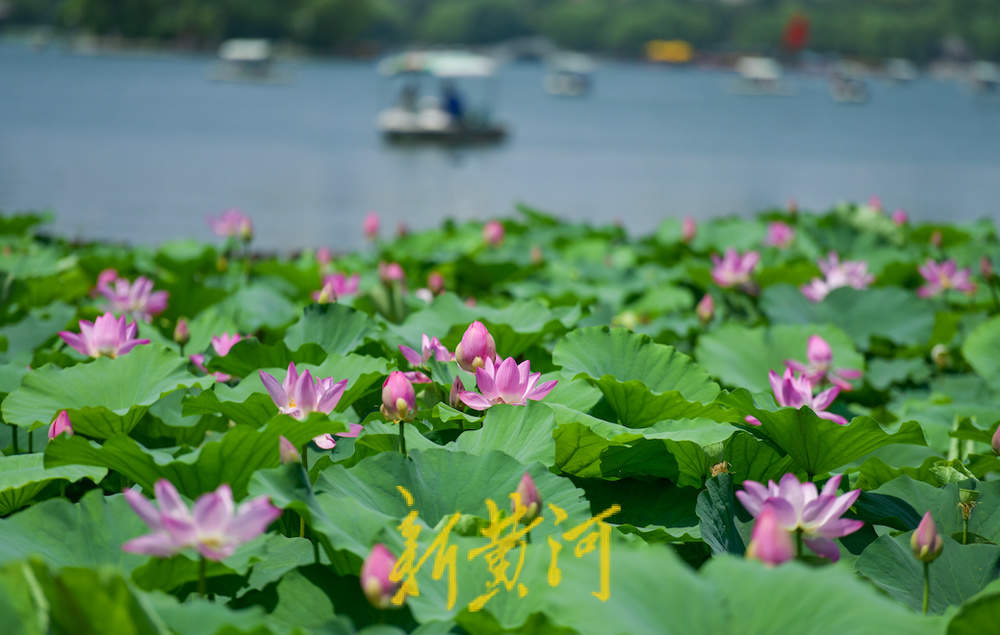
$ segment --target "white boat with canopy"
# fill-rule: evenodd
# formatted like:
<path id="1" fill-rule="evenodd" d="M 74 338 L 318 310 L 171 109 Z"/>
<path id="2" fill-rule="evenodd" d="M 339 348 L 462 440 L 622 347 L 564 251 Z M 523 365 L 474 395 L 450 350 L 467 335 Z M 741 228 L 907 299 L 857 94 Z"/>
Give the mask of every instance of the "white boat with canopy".
<path id="1" fill-rule="evenodd" d="M 507 134 L 505 126 L 493 120 L 492 109 L 496 99 L 496 62 L 492 58 L 464 51 L 413 51 L 384 58 L 377 66 L 379 74 L 387 79 L 394 103 L 379 113 L 376 124 L 379 131 L 387 140 L 395 142 L 481 143 L 501 141 Z M 468 101 L 466 95 L 475 83 L 481 84 L 482 98 L 476 102 Z"/>

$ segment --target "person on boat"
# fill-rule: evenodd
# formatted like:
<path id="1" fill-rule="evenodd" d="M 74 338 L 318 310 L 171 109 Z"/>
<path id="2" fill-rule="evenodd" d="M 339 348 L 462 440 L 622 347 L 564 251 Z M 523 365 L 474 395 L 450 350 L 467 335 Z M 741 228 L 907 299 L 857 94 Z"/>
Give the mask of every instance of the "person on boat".
<path id="1" fill-rule="evenodd" d="M 399 104 L 402 109 L 411 112 L 416 112 L 418 103 L 418 90 L 416 84 L 412 82 L 408 82 L 403 87 L 400 93 Z"/>
<path id="2" fill-rule="evenodd" d="M 447 81 L 442 83 L 442 100 L 446 111 L 455 125 L 462 125 L 464 120 L 464 105 L 460 95 L 453 82 Z"/>

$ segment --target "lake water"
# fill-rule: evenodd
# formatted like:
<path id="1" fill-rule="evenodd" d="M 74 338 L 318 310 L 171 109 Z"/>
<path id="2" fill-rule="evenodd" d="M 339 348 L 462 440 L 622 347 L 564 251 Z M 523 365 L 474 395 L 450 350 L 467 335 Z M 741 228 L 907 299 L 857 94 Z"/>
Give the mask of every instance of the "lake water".
<path id="1" fill-rule="evenodd" d="M 731 73 L 604 62 L 596 73 L 594 93 L 583 99 L 555 99 L 542 91 L 543 67 L 511 64 L 500 72 L 497 112 L 514 134 L 501 146 L 458 150 L 436 148 L 402 149 L 384 145 L 374 130 L 374 117 L 389 95 L 368 62 L 312 61 L 283 65 L 280 72 L 292 81 L 283 85 L 211 82 L 213 58 L 157 55 L 82 56 L 52 49 L 39 52 L 11 43 L 0 45 L 0 210 L 49 208 L 58 212 L 57 231 L 74 236 L 154 243 L 174 237 L 209 237 L 204 215 L 237 206 L 254 216 L 258 246 L 283 248 L 326 245 L 348 249 L 360 240 L 360 219 L 367 210 L 379 210 L 390 230 L 401 219 L 414 229 L 434 225 L 446 217 L 483 218 L 509 214 L 518 200 L 568 218 L 606 222 L 620 219 L 637 232 L 650 231 L 664 216 L 746 213 L 794 199 L 804 208 L 824 208 L 838 201 L 879 195 L 888 208 L 905 207 L 914 218 L 969 219 L 1000 214 L 1000 97 L 978 97 L 961 84 L 925 78 L 904 86 L 871 81 L 872 101 L 866 105 L 843 105 L 833 102 L 821 77 L 787 76 L 791 97 L 742 96 L 733 92 Z"/>

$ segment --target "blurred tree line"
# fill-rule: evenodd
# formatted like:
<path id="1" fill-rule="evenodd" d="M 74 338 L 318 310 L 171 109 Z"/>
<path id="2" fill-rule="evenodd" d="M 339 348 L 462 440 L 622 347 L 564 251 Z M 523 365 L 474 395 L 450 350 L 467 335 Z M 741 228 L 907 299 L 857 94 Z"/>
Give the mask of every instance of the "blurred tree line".
<path id="1" fill-rule="evenodd" d="M 354 52 L 380 46 L 426 43 L 441 44 L 489 44 L 521 36 L 543 35 L 563 47 L 633 56 L 641 54 L 644 43 L 652 39 L 685 39 L 701 50 L 779 52 L 782 30 L 791 15 L 801 11 L 810 21 L 810 50 L 866 57 L 907 57 L 921 62 L 941 55 L 943 42 L 962 42 L 973 57 L 1000 58 L 1000 0 L 673 0 L 8 0 L 11 9 L 5 21 L 14 25 L 50 24 L 60 29 L 207 46 L 229 37 L 265 37 L 295 41 L 321 52 Z"/>

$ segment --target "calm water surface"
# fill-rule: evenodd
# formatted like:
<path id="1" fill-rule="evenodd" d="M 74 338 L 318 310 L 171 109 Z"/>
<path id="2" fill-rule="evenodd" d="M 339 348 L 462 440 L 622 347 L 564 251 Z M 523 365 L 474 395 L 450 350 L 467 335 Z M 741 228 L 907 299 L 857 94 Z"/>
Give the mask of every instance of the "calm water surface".
<path id="1" fill-rule="evenodd" d="M 542 92 L 543 68 L 535 65 L 507 65 L 500 74 L 498 112 L 514 133 L 502 146 L 455 151 L 437 148 L 401 149 L 384 145 L 373 130 L 374 117 L 391 91 L 378 83 L 372 63 L 323 61 L 285 64 L 281 71 L 293 81 L 283 85 L 209 82 L 214 60 L 205 56 L 82 56 L 56 50 L 35 52 L 15 44 L 0 44 L 0 209 L 50 208 L 58 212 L 57 230 L 71 235 L 152 243 L 175 237 L 208 237 L 204 215 L 236 206 L 255 217 L 259 246 L 283 248 L 324 245 L 348 249 L 360 239 L 360 216 L 370 208 L 381 212 L 391 228 L 401 219 L 414 228 L 436 225 L 443 217 L 480 218 L 508 214 L 519 200 L 570 218 L 623 222 L 636 231 L 649 231 L 666 215 L 747 213 L 794 198 L 807 209 L 878 194 L 889 208 L 906 207 L 914 217 L 956 220 L 1000 215 L 1000 97 L 983 98 L 957 83 L 923 79 L 905 86 L 871 82 L 872 102 L 859 107 L 834 104 L 822 78 L 789 75 L 790 98 L 734 95 L 729 73 L 606 63 L 596 72 L 596 91 L 585 99 L 556 99 Z"/>

